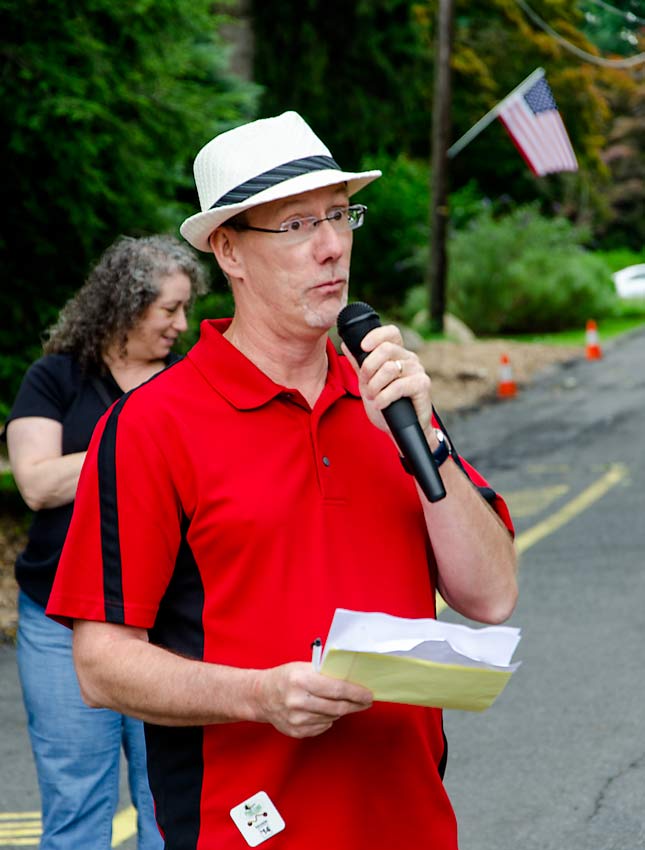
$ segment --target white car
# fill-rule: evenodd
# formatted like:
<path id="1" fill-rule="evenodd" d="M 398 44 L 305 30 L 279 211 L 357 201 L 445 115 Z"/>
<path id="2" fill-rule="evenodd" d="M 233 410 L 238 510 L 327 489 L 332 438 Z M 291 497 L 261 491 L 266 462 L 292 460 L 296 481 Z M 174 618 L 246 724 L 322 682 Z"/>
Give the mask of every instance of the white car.
<path id="1" fill-rule="evenodd" d="M 625 299 L 636 298 L 645 299 L 645 263 L 632 265 L 615 272 L 612 276 L 619 297 Z"/>

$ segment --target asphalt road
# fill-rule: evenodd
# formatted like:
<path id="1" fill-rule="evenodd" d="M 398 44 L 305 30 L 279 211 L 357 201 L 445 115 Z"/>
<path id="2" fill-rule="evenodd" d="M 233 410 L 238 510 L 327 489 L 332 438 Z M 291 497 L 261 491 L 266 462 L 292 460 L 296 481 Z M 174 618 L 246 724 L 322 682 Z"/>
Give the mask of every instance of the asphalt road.
<path id="1" fill-rule="evenodd" d="M 40 831 L 39 797 L 37 783 L 26 726 L 26 720 L 19 687 L 14 649 L 6 645 L 0 645 L 0 847 L 4 850 L 38 846 Z M 122 772 L 120 814 L 116 825 L 114 845 L 123 850 L 136 850 L 136 839 L 134 835 L 134 814 L 130 805 L 124 768 Z M 79 848 L 79 850 L 91 850 L 91 848 Z"/>
<path id="2" fill-rule="evenodd" d="M 643 639 L 645 635 L 645 332 L 618 340 L 599 362 L 583 361 L 556 370 L 512 402 L 499 403 L 467 417 L 453 416 L 448 425 L 458 446 L 509 499 L 515 518 L 521 555 L 519 604 L 509 624 L 521 627 L 523 636 L 514 658 L 524 662 L 496 703 L 485 713 L 446 712 L 445 725 L 450 744 L 446 782 L 459 818 L 461 850 L 635 850 L 645 847 L 645 689 Z"/>
<path id="3" fill-rule="evenodd" d="M 524 662 L 496 703 L 485 713 L 446 712 L 445 725 L 450 744 L 446 782 L 460 822 L 460 850 L 637 850 L 645 847 L 645 736 L 642 732 L 645 700 L 643 639 L 645 632 L 645 518 L 643 434 L 645 430 L 645 333 L 636 333 L 604 348 L 604 359 L 558 367 L 513 400 L 492 404 L 481 410 L 443 417 L 457 446 L 508 499 L 514 515 L 521 558 L 519 605 L 510 622 L 523 630 L 515 659 Z M 38 796 L 11 647 L 0 647 L 0 847 L 37 846 Z M 114 845 L 129 850 L 137 845 L 124 826 Z M 459 621 L 449 610 L 444 618 Z"/>

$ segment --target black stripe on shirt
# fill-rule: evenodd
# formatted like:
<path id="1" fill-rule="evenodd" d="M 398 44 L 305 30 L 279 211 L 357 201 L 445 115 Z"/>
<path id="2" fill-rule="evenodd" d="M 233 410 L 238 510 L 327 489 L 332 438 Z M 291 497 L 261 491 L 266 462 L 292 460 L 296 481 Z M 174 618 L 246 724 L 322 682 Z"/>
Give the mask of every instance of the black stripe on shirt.
<path id="1" fill-rule="evenodd" d="M 212 846 L 201 833 L 201 812 L 205 768 L 203 750 L 204 731 L 202 727 L 165 727 L 145 723 L 150 786 L 155 800 L 157 821 L 164 835 L 167 850 L 193 850 L 199 846 Z M 181 539 L 172 576 L 160 604 L 154 626 L 149 631 L 150 642 L 184 657 L 203 660 L 204 652 L 204 638 L 203 615 L 205 591 L 202 578 L 188 539 L 189 519 L 183 515 L 181 527 Z"/>
<path id="2" fill-rule="evenodd" d="M 124 608 L 122 578 L 122 568 L 119 533 L 116 463 L 116 445 L 118 417 L 130 393 L 126 393 L 115 405 L 110 414 L 100 441 L 97 458 L 101 541 L 103 572 L 104 605 L 106 620 L 113 623 L 124 624 Z"/>
<path id="3" fill-rule="evenodd" d="M 438 766 L 438 771 L 440 776 L 443 782 L 446 769 L 448 757 L 448 741 L 445 732 L 443 721 L 443 715 L 442 717 L 441 724 L 442 730 L 443 744 L 444 746 L 442 756 Z"/>
<path id="4" fill-rule="evenodd" d="M 111 410 L 99 444 L 97 460 L 99 497 L 101 547 L 103 570 L 104 607 L 106 621 L 121 624 L 125 623 L 122 578 L 122 567 L 119 530 L 119 520 L 116 467 L 116 450 L 118 418 L 126 402 L 139 387 L 135 387 L 122 395 Z M 146 385 L 180 362 L 182 358 L 172 353 L 166 359 L 167 367 L 156 373 L 139 386 Z"/>

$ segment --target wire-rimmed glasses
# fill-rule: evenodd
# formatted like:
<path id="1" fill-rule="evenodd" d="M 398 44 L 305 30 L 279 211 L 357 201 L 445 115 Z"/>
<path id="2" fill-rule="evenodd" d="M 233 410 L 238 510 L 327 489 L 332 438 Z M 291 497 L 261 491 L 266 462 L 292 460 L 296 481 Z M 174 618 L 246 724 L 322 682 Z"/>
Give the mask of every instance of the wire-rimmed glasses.
<path id="1" fill-rule="evenodd" d="M 345 207 L 339 207 L 332 210 L 329 214 L 322 218 L 311 216 L 289 218 L 276 229 L 257 227 L 240 222 L 229 221 L 228 225 L 239 231 L 253 231 L 265 233 L 284 234 L 283 244 L 296 244 L 307 240 L 315 233 L 318 226 L 323 222 L 328 221 L 337 233 L 341 233 L 355 230 L 361 227 L 364 221 L 364 217 L 367 207 L 361 204 L 355 204 Z"/>

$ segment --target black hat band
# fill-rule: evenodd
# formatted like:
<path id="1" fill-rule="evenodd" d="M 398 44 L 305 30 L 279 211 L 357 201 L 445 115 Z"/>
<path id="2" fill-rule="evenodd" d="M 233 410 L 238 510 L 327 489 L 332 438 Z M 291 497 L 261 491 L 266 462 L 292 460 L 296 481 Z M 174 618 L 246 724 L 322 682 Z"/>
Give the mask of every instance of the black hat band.
<path id="1" fill-rule="evenodd" d="M 340 170 L 339 166 L 332 157 L 324 156 L 311 156 L 288 162 L 267 171 L 232 189 L 214 203 L 210 209 L 242 203 L 255 195 L 291 178 L 314 171 L 330 169 Z"/>

